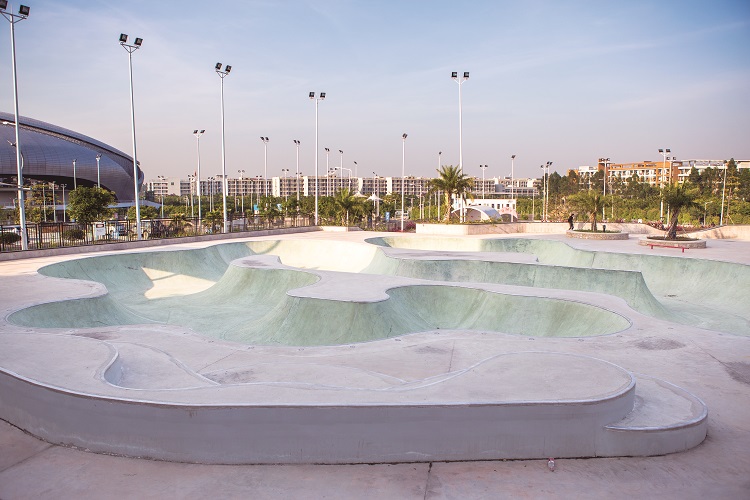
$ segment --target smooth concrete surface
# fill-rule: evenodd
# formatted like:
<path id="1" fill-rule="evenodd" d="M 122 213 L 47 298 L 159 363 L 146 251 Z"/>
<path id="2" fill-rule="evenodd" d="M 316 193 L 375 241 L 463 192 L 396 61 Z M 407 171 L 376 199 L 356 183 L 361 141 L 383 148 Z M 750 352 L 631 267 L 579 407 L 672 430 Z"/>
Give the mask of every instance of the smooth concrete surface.
<path id="1" fill-rule="evenodd" d="M 3 349 L 2 366 L 11 358 L 23 369 L 47 370 L 71 351 L 47 345 L 49 361 L 33 359 L 8 349 L 9 344 L 21 348 L 9 337 L 41 337 L 38 351 L 44 350 L 44 336 L 98 340 L 118 348 L 127 343 L 136 352 L 139 347 L 171 354 L 165 359 L 202 364 L 208 380 L 258 382 L 255 364 L 244 369 L 232 359 L 247 354 L 276 351 L 275 363 L 259 376 L 266 381 L 285 382 L 291 369 L 295 377 L 310 378 L 311 371 L 301 365 L 356 358 L 359 374 L 372 373 L 381 381 L 396 381 L 384 374 L 395 368 L 404 376 L 428 380 L 441 364 L 443 374 L 494 354 L 528 352 L 528 342 L 534 343 L 534 350 L 576 354 L 602 359 L 636 373 L 637 388 L 634 406 L 642 412 L 641 418 L 630 419 L 634 429 L 651 430 L 654 422 L 667 429 L 674 418 L 688 426 L 695 413 L 681 390 L 676 399 L 665 393 L 674 384 L 707 401 L 709 438 L 693 450 L 664 457 L 619 459 L 559 460 L 556 473 L 546 470 L 546 460 L 503 462 L 472 462 L 379 466 L 201 466 L 110 457 L 45 445 L 11 427 L 1 431 L 0 443 L 11 443 L 12 465 L 0 469 L 0 494 L 1 498 L 95 496 L 100 497 L 129 488 L 124 496 L 142 497 L 171 495 L 188 496 L 255 494 L 259 497 L 461 498 L 534 496 L 623 497 L 646 492 L 665 498 L 740 498 L 746 495 L 748 462 L 742 450 L 748 446 L 748 357 L 747 338 L 646 316 L 632 309 L 620 298 L 595 292 L 498 284 L 496 289 L 553 298 L 575 299 L 598 307 L 605 306 L 627 318 L 633 325 L 617 334 L 583 338 L 528 337 L 488 332 L 430 332 L 352 346 L 309 348 L 217 345 L 165 325 L 49 330 L 4 324 L 0 332 L 8 342 Z M 40 295 L 91 297 L 102 295 L 102 286 L 85 282 L 65 283 L 35 274 L 41 263 L 28 261 L 26 266 L 0 267 L 2 287 L 16 292 L 2 303 L 4 317 L 20 305 L 42 302 Z M 716 262 L 747 262 L 748 253 L 742 242 L 718 242 L 703 255 Z M 574 249 L 589 252 L 613 251 L 622 255 L 658 255 L 659 250 L 608 248 L 605 243 L 582 243 Z M 361 242 L 363 237 L 354 233 L 345 235 L 309 235 L 302 238 Z M 545 362 L 544 370 L 551 386 L 566 373 Z M 650 394 L 673 410 L 673 418 L 666 420 Z M 217 347 L 208 360 L 207 350 L 186 348 L 183 343 Z M 101 369 L 98 363 L 87 363 L 85 355 L 77 358 L 85 369 Z M 71 376 L 67 370 L 49 374 L 60 383 Z M 135 388 L 143 382 L 136 373 L 127 380 Z M 177 386 L 186 382 L 177 375 L 164 381 Z M 741 290 L 745 283 L 741 275 L 730 283 Z M 352 354 L 365 347 L 374 350 L 362 356 Z M 393 350 L 384 342 L 406 347 Z M 278 479 L 271 484 L 260 477 Z"/>

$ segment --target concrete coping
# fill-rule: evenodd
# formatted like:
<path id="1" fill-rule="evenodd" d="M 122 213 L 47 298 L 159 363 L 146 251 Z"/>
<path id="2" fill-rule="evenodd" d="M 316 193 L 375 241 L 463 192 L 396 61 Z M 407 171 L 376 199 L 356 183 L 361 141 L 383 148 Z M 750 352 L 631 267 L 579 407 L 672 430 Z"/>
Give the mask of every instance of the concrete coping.
<path id="1" fill-rule="evenodd" d="M 566 230 L 566 237 L 571 238 L 598 240 L 629 240 L 629 233 L 625 232 L 608 232 L 604 233 L 575 230 Z"/>

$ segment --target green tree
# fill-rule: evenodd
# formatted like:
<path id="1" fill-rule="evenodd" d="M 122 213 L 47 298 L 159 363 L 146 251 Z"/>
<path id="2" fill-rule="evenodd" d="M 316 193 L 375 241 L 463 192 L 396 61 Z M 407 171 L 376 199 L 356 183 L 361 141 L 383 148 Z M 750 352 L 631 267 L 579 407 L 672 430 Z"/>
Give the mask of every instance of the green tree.
<path id="1" fill-rule="evenodd" d="M 683 185 L 666 186 L 663 191 L 663 199 L 668 205 L 672 213 L 669 225 L 667 231 L 666 239 L 674 240 L 677 239 L 676 230 L 677 232 L 678 219 L 681 211 L 689 209 L 702 209 L 703 207 L 695 201 L 698 193 L 692 187 Z"/>
<path id="2" fill-rule="evenodd" d="M 342 225 L 349 226 L 349 215 L 351 211 L 355 210 L 359 203 L 359 199 L 355 197 L 348 188 L 343 188 L 336 193 L 334 197 L 334 203 L 338 210 L 341 220 Z"/>
<path id="3" fill-rule="evenodd" d="M 80 187 L 70 192 L 67 210 L 70 218 L 81 224 L 89 224 L 95 221 L 99 221 L 109 219 L 114 211 L 108 207 L 116 201 L 113 193 L 107 190 L 96 187 Z"/>
<path id="4" fill-rule="evenodd" d="M 574 207 L 581 212 L 587 213 L 591 224 L 591 231 L 597 231 L 597 217 L 599 213 L 601 213 L 605 203 L 605 197 L 597 191 L 590 190 L 588 191 L 583 191 L 570 197 L 569 200 L 573 207 Z"/>
<path id="5" fill-rule="evenodd" d="M 439 177 L 431 179 L 428 184 L 430 194 L 441 190 L 444 194 L 445 218 L 446 223 L 450 220 L 452 200 L 466 196 L 473 188 L 473 180 L 466 175 L 457 166 L 442 166 L 438 171 Z"/>
<path id="6" fill-rule="evenodd" d="M 140 211 L 141 219 L 155 219 L 159 217 L 159 212 L 156 208 L 149 206 L 141 206 Z M 136 219 L 136 211 L 135 207 L 130 207 L 127 212 L 127 219 L 133 221 Z"/>

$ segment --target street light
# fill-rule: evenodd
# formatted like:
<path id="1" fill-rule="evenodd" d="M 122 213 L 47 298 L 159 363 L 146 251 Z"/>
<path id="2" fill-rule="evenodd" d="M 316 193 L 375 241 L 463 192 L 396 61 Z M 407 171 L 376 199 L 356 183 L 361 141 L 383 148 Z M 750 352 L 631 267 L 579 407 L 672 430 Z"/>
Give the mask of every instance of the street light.
<path id="1" fill-rule="evenodd" d="M 603 163 L 603 196 L 606 196 L 607 174 L 607 168 L 609 161 L 610 163 L 610 158 L 600 158 L 599 161 Z M 606 220 L 605 219 L 605 208 L 603 203 L 602 206 L 602 221 Z"/>
<path id="2" fill-rule="evenodd" d="M 72 163 L 73 165 L 73 172 L 74 190 L 78 189 L 77 188 L 76 167 L 76 159 L 73 159 Z"/>
<path id="3" fill-rule="evenodd" d="M 722 197 L 721 207 L 720 226 L 723 226 L 724 204 L 725 196 L 726 180 L 727 166 L 728 165 L 724 164 L 724 174 L 723 178 Z"/>
<path id="4" fill-rule="evenodd" d="M 318 102 L 324 100 L 326 96 L 326 92 L 320 92 L 316 98 L 315 92 L 309 92 L 309 98 L 315 101 L 315 224 L 317 227 L 319 218 L 318 213 L 318 193 L 319 189 L 318 180 L 318 108 Z"/>
<path id="5" fill-rule="evenodd" d="M 130 97 L 131 111 L 131 128 L 133 148 L 133 166 L 134 188 L 134 204 L 136 211 L 136 224 L 137 240 L 142 240 L 141 218 L 140 216 L 139 193 L 138 172 L 135 121 L 133 82 L 132 59 L 132 54 L 142 46 L 143 39 L 137 37 L 132 45 L 127 43 L 128 38 L 127 34 L 121 33 L 119 40 L 120 45 L 128 52 L 129 58 Z"/>
<path id="6" fill-rule="evenodd" d="M 245 217 L 244 202 L 245 195 L 246 191 L 246 186 L 244 181 L 243 178 L 245 171 L 244 169 L 239 169 L 238 171 L 239 175 L 239 179 L 242 191 L 241 204 L 241 208 L 243 216 L 243 218 Z"/>
<path id="7" fill-rule="evenodd" d="M 327 170 L 326 176 L 327 180 L 326 185 L 326 195 L 330 197 L 330 175 L 329 158 L 330 150 L 329 148 L 325 148 L 326 154 L 326 172 Z"/>
<path id="8" fill-rule="evenodd" d="M 200 169 L 201 165 L 200 150 L 200 138 L 205 132 L 205 130 L 201 130 L 195 129 L 193 133 L 196 138 L 197 142 L 197 172 L 196 187 L 196 191 L 198 198 L 198 217 L 199 221 L 202 220 L 201 201 L 202 188 L 201 183 L 201 173 Z"/>
<path id="9" fill-rule="evenodd" d="M 97 154 L 96 156 L 97 168 L 97 186 L 100 190 L 101 189 L 100 178 L 100 160 L 102 156 L 101 154 Z"/>
<path id="10" fill-rule="evenodd" d="M 261 136 L 260 138 L 261 140 L 264 144 L 264 196 L 268 196 L 267 189 L 267 181 L 266 183 L 267 175 L 267 145 L 269 141 L 269 139 L 270 138 Z"/>
<path id="11" fill-rule="evenodd" d="M 343 150 L 340 149 L 339 151 L 340 155 L 340 165 L 339 170 L 341 170 L 341 173 L 343 177 Z M 350 174 L 349 183 L 349 190 L 351 187 L 351 176 Z"/>
<path id="12" fill-rule="evenodd" d="M 7 7 L 7 0 L 0 1 L 0 13 L 4 18 L 10 22 L 12 66 L 13 90 L 15 125 L 14 123 L 15 134 L 17 173 L 17 192 L 19 211 L 19 215 L 21 230 L 21 244 L 22 250 L 28 250 L 28 238 L 26 226 L 26 219 L 23 187 L 22 164 L 20 143 L 19 138 L 19 122 L 18 93 L 16 59 L 15 40 L 15 24 L 27 18 L 30 12 L 30 8 L 21 4 L 18 14 L 13 14 L 5 10 Z"/>
<path id="13" fill-rule="evenodd" d="M 283 168 L 285 169 L 281 169 L 282 175 L 281 181 L 280 184 L 280 188 L 284 188 L 284 180 L 288 175 L 290 170 L 287 168 Z M 288 199 L 288 190 L 284 190 L 285 196 L 285 201 L 289 200 Z M 279 194 L 280 196 L 281 194 L 281 189 Z"/>
<path id="14" fill-rule="evenodd" d="M 482 165 L 478 166 L 482 169 L 482 198 L 484 201 L 485 195 L 485 171 L 488 167 L 488 165 Z"/>
<path id="15" fill-rule="evenodd" d="M 516 156 L 514 153 L 511 157 L 511 199 L 513 199 L 514 191 L 514 160 Z"/>
<path id="16" fill-rule="evenodd" d="M 663 196 L 662 192 L 664 181 L 664 176 L 666 169 L 667 156 L 671 153 L 671 149 L 667 148 L 665 149 L 659 148 L 658 151 L 663 157 L 663 166 L 661 174 L 659 181 L 660 189 L 660 221 L 663 221 L 663 214 L 664 210 L 663 203 Z"/>
<path id="17" fill-rule="evenodd" d="M 67 184 L 61 184 L 62 192 L 63 212 L 63 223 L 67 222 L 66 221 L 66 209 L 65 190 Z"/>
<path id="18" fill-rule="evenodd" d="M 401 186 L 402 190 L 401 205 L 401 232 L 404 232 L 404 209 L 405 189 L 406 191 L 405 182 L 405 142 L 407 137 L 407 133 L 402 133 L 402 173 Z"/>
<path id="19" fill-rule="evenodd" d="M 469 79 L 469 72 L 464 72 L 462 78 L 459 79 L 458 72 L 452 72 L 451 77 L 458 85 L 459 94 L 459 172 L 463 173 L 462 137 L 462 91 L 461 93 L 462 84 Z M 461 202 L 460 212 L 461 216 L 461 221 L 464 222 L 464 200 L 462 195 Z"/>
<path id="20" fill-rule="evenodd" d="M 299 178 L 299 151 L 300 141 L 295 139 L 293 141 L 296 147 L 296 187 L 297 209 L 299 210 L 300 193 Z"/>
<path id="21" fill-rule="evenodd" d="M 226 172 L 225 149 L 225 131 L 224 108 L 224 78 L 230 73 L 232 66 L 227 64 L 222 71 L 222 65 L 220 62 L 215 64 L 215 70 L 221 81 L 221 126 L 222 148 L 222 189 L 223 211 L 223 232 L 227 233 L 229 229 L 228 227 L 227 206 L 227 192 L 228 188 Z"/>

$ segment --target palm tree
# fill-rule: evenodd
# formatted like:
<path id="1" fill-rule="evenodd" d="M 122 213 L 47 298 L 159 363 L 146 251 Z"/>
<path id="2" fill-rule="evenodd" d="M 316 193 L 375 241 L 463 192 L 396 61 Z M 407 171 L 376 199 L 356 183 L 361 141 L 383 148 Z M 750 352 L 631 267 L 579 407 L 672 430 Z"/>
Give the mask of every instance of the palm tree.
<path id="1" fill-rule="evenodd" d="M 596 232 L 597 230 L 597 216 L 602 210 L 605 204 L 606 199 L 603 195 L 591 190 L 581 192 L 569 197 L 569 200 L 576 209 L 589 215 L 589 219 L 591 223 L 591 231 Z"/>
<path id="2" fill-rule="evenodd" d="M 335 206 L 341 210 L 346 216 L 342 215 L 342 224 L 348 226 L 349 222 L 349 212 L 353 210 L 359 203 L 359 199 L 347 188 L 343 188 L 335 193 L 334 200 Z"/>
<path id="3" fill-rule="evenodd" d="M 452 166 L 442 166 L 438 171 L 439 177 L 430 180 L 428 186 L 431 194 L 437 191 L 443 191 L 445 203 L 445 222 L 449 221 L 451 213 L 452 200 L 454 196 L 457 198 L 465 196 L 473 187 L 473 180 L 464 174 L 458 167 Z"/>
<path id="4" fill-rule="evenodd" d="M 689 209 L 701 208 L 700 204 L 695 201 L 697 197 L 697 191 L 685 185 L 679 186 L 669 186 L 664 189 L 662 197 L 672 211 L 670 221 L 665 239 L 673 240 L 677 240 L 677 228 L 679 215 L 682 210 Z"/>

